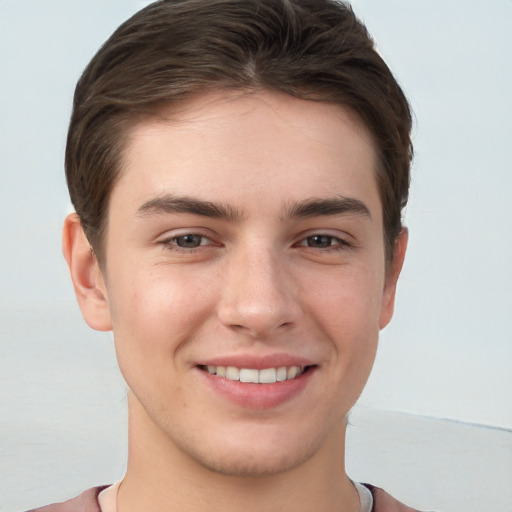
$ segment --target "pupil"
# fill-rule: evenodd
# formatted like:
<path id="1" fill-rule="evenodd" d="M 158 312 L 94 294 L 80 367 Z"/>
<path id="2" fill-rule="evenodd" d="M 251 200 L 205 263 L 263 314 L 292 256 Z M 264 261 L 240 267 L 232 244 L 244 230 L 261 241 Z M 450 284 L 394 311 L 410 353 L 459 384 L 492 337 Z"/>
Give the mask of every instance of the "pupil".
<path id="1" fill-rule="evenodd" d="M 181 247 L 191 248 L 198 247 L 200 244 L 200 236 L 191 234 L 192 235 L 185 235 L 177 238 L 176 240 L 177 244 Z"/>
<path id="2" fill-rule="evenodd" d="M 309 241 L 311 246 L 320 247 L 329 247 L 331 244 L 331 237 L 322 235 L 318 235 L 316 236 L 310 237 Z"/>

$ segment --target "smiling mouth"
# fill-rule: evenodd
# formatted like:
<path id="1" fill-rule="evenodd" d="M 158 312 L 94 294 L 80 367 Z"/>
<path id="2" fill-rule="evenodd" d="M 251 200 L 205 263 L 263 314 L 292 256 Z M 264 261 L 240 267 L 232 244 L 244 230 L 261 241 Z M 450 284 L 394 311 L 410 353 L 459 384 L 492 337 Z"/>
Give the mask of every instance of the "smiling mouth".
<path id="1" fill-rule="evenodd" d="M 296 379 L 314 366 L 304 366 L 274 367 L 262 369 L 246 368 L 240 368 L 232 366 L 199 365 L 200 369 L 207 372 L 212 375 L 225 378 L 229 380 L 248 383 L 271 384 Z"/>

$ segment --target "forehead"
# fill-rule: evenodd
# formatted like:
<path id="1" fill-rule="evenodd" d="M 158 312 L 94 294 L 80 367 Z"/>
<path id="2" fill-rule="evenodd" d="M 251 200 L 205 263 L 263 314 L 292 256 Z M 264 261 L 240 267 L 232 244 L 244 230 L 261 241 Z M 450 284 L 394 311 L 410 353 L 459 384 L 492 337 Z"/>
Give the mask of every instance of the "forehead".
<path id="1" fill-rule="evenodd" d="M 226 202 L 250 200 L 260 193 L 260 207 L 272 202 L 300 201 L 305 196 L 326 197 L 336 195 L 377 195 L 375 173 L 377 162 L 372 137 L 357 115 L 339 105 L 298 99 L 283 93 L 263 91 L 252 93 L 220 91 L 199 96 L 160 111 L 157 116 L 137 123 L 129 132 L 122 162 L 122 177 L 113 192 L 111 207 L 115 207 L 115 195 L 123 194 L 123 201 L 132 201 L 134 208 L 151 198 L 162 194 L 193 195 L 203 199 Z"/>

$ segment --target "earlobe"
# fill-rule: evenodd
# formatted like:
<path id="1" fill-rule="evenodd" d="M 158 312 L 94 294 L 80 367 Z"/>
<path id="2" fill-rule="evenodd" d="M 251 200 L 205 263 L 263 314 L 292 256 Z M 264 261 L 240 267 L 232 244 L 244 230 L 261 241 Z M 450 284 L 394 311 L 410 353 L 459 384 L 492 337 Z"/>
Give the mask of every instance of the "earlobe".
<path id="1" fill-rule="evenodd" d="M 381 312 L 380 317 L 379 328 L 382 329 L 387 326 L 393 316 L 397 282 L 404 262 L 408 240 L 408 232 L 407 228 L 403 228 L 395 241 L 395 246 L 393 262 L 387 272 L 385 284 L 383 292 Z"/>
<path id="2" fill-rule="evenodd" d="M 79 217 L 75 212 L 66 217 L 63 228 L 62 245 L 63 253 L 69 268 L 76 296 L 83 316 L 87 324 L 94 330 L 107 331 L 112 329 L 109 306 L 103 279 L 96 257 L 89 243 L 84 234 Z"/>

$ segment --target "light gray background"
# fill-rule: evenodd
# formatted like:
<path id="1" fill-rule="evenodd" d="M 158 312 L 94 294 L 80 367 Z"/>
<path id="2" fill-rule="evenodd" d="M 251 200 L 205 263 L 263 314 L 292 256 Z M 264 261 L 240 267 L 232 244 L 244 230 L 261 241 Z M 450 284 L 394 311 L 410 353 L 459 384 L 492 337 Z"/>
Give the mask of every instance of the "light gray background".
<path id="1" fill-rule="evenodd" d="M 473 0 L 357 0 L 352 3 L 378 42 L 378 47 L 403 85 L 417 117 L 414 134 L 416 151 L 411 202 L 405 218 L 410 229 L 409 251 L 400 286 L 394 322 L 383 333 L 374 372 L 360 402 L 363 411 L 375 412 L 355 417 L 376 421 L 375 432 L 370 426 L 358 429 L 382 440 L 386 447 L 376 448 L 369 439 L 354 442 L 370 460 L 403 451 L 405 439 L 432 442 L 431 454 L 467 437 L 444 422 L 417 424 L 412 414 L 494 427 L 472 430 L 482 448 L 472 454 L 476 469 L 485 453 L 488 481 L 512 481 L 512 255 L 512 1 L 506 0 L 477 1 Z M 63 152 L 74 84 L 89 59 L 117 25 L 146 2 L 129 0 L 0 0 L 0 510 L 10 511 L 69 496 L 86 474 L 95 474 L 90 484 L 102 484 L 122 475 L 125 442 L 124 389 L 116 368 L 110 335 L 90 331 L 80 318 L 60 250 L 60 226 L 69 206 L 63 175 Z M 422 496 L 416 506 L 434 507 L 451 506 L 450 510 L 485 510 L 476 500 L 488 488 L 477 484 L 481 475 L 477 469 L 465 479 L 454 480 L 458 492 L 437 492 L 438 502 Z M 404 480 L 404 473 L 412 474 L 405 451 L 389 468 L 383 463 L 379 479 L 387 483 L 385 474 L 396 476 L 393 486 L 414 498 L 413 485 Z M 457 508 L 449 499 L 470 488 L 474 508 Z M 422 482 L 433 472 L 424 454 L 412 454 L 427 472 L 414 480 Z M 393 424 L 397 417 L 394 445 L 377 426 Z M 364 457 L 351 457 L 358 477 L 365 480 Z M 448 471 L 465 463 L 458 459 L 442 465 Z M 505 496 L 501 488 L 502 503 L 512 502 L 511 491 Z M 365 479 L 380 482 L 373 468 Z M 375 409 L 394 411 L 392 417 Z"/>

